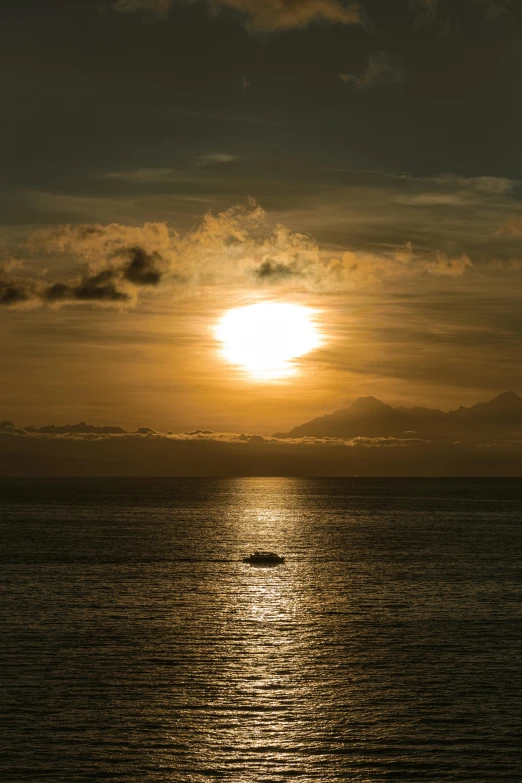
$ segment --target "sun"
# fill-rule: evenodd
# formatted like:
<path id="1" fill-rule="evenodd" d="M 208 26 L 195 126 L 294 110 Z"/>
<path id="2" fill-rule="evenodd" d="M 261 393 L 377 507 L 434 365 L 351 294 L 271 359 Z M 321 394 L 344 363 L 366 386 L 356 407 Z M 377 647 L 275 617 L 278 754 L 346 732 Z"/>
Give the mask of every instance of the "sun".
<path id="1" fill-rule="evenodd" d="M 292 361 L 318 347 L 321 341 L 319 333 L 313 319 L 314 311 L 304 306 L 286 303 L 264 302 L 229 310 L 225 313 L 215 328 L 215 338 L 223 344 L 222 355 L 229 363 L 240 366 L 252 380 L 276 380 L 296 374 L 296 368 Z"/>

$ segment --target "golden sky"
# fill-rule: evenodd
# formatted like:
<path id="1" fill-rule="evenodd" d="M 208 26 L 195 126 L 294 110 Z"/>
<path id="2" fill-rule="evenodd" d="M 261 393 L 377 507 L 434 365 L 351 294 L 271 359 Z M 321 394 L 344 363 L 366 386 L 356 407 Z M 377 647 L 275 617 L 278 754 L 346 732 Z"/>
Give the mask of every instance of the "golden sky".
<path id="1" fill-rule="evenodd" d="M 3 34 L 4 81 L 1 87 L 8 120 L 1 132 L 5 174 L 0 190 L 3 214 L 0 230 L 1 417 L 27 426 L 85 421 L 177 431 L 192 428 L 270 434 L 347 405 L 368 394 L 396 405 L 426 405 L 445 409 L 472 404 L 509 389 L 520 390 L 522 235 L 519 110 L 512 97 L 519 88 L 520 19 L 513 2 L 397 3 L 392 14 L 388 4 L 308 0 L 293 5 L 273 0 L 222 0 L 211 14 L 205 1 L 188 5 L 172 0 L 118 0 L 99 15 L 88 2 L 65 10 L 58 1 L 11 3 Z M 215 329 L 227 312 L 256 303 L 275 303 L 308 307 L 321 340 L 290 363 L 291 373 L 256 376 L 226 359 Z"/>

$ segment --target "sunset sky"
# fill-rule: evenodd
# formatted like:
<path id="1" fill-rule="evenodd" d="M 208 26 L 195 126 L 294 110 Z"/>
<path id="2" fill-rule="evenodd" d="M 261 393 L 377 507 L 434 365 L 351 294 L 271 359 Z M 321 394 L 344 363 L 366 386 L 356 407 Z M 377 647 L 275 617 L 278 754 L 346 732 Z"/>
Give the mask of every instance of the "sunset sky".
<path id="1" fill-rule="evenodd" d="M 358 397 L 371 395 L 395 405 L 427 405 L 446 409 L 473 404 L 507 390 L 520 391 L 522 255 L 522 7 L 518 0 L 368 0 L 359 4 L 334 0 L 3 0 L 0 25 L 2 69 L 0 283 L 1 419 L 37 426 L 81 421 L 177 431 L 194 428 L 269 434 L 345 406 Z M 305 306 L 317 341 L 279 377 L 256 376 L 226 356 L 215 329 L 229 310 L 263 302 Z"/>

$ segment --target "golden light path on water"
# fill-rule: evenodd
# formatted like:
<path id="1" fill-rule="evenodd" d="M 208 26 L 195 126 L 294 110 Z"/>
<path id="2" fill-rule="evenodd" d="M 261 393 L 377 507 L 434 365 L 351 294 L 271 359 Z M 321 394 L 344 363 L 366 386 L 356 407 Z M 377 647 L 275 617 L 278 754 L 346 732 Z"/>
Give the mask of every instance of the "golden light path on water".
<path id="1" fill-rule="evenodd" d="M 231 635 L 219 677 L 229 685 L 222 696 L 210 731 L 207 722 L 200 727 L 205 767 L 210 770 L 230 769 L 232 778 L 239 783 L 253 783 L 257 780 L 275 779 L 273 765 L 278 764 L 278 771 L 293 776 L 302 761 L 300 751 L 309 734 L 309 722 L 304 715 L 315 716 L 317 705 L 314 701 L 313 677 L 310 671 L 314 655 L 294 629 L 306 616 L 306 586 L 290 555 L 290 565 L 278 568 L 239 565 L 237 579 L 231 580 L 227 594 L 220 597 L 220 613 Z M 283 481 L 274 493 L 272 480 L 246 481 L 239 479 L 229 484 L 235 488 L 221 520 L 232 547 L 243 553 L 251 552 L 260 541 L 280 552 L 295 555 L 300 552 L 302 518 L 298 504 L 281 504 L 281 498 L 293 490 L 292 481 Z M 228 747 L 240 761 L 224 760 L 223 747 Z M 304 783 L 311 781 L 304 764 L 299 770 Z"/>
<path id="2" fill-rule="evenodd" d="M 321 344 L 321 336 L 314 321 L 315 311 L 310 308 L 297 304 L 274 302 L 262 302 L 229 310 L 222 317 L 215 328 L 214 334 L 217 340 L 222 343 L 222 356 L 228 363 L 241 367 L 252 380 L 266 381 L 277 380 L 294 375 L 297 371 L 295 360 L 309 353 Z"/>

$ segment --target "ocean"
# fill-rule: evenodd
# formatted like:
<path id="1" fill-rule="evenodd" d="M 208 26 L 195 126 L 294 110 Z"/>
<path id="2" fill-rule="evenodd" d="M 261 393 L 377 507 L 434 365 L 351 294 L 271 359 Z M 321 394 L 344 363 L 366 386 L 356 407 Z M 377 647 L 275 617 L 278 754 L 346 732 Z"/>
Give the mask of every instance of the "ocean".
<path id="1" fill-rule="evenodd" d="M 243 479 L 162 479 L 0 480 L 0 781 L 10 783 L 101 781 L 196 783 L 225 780 L 237 783 L 428 781 L 432 783 L 522 781 L 522 480 Z M 241 559 L 257 548 L 284 554 L 286 563 L 273 568 L 253 567 Z"/>

